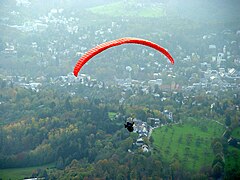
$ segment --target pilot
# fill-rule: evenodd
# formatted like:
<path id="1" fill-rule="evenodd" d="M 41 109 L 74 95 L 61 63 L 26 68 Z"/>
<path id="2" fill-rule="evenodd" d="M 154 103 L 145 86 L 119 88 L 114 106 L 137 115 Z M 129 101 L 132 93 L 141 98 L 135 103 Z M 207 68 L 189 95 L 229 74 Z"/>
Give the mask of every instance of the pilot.
<path id="1" fill-rule="evenodd" d="M 124 124 L 125 128 L 127 128 L 129 132 L 133 132 L 134 128 L 133 129 L 134 122 L 130 123 L 132 122 L 127 122 L 127 124 Z"/>

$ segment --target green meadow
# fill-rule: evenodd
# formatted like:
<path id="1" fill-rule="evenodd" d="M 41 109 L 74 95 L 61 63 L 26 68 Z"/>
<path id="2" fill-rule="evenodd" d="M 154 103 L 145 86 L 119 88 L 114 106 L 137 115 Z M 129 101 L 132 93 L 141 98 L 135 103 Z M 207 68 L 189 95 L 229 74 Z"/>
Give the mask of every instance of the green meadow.
<path id="1" fill-rule="evenodd" d="M 108 116 L 110 120 L 114 120 L 115 117 L 117 113 L 113 112 L 108 112 Z"/>
<path id="2" fill-rule="evenodd" d="M 236 128 L 232 131 L 232 137 L 239 139 L 240 139 L 240 127 Z"/>
<path id="3" fill-rule="evenodd" d="M 221 137 L 221 136 L 224 131 L 224 127 L 213 121 L 206 120 L 202 120 L 199 122 L 195 121 L 186 123 L 181 125 L 177 124 L 170 126 L 166 126 L 158 128 L 153 130 L 152 136 L 154 141 L 153 143 L 154 147 L 161 155 L 164 160 L 170 163 L 175 159 L 179 160 L 182 166 L 194 171 L 200 170 L 202 166 L 212 165 L 211 164 L 214 158 L 212 150 L 211 145 L 212 140 L 217 137 Z"/>
<path id="4" fill-rule="evenodd" d="M 127 2 L 127 3 L 123 1 L 116 2 L 105 5 L 102 5 L 94 7 L 88 9 L 89 11 L 95 14 L 98 14 L 112 16 L 118 17 L 119 16 L 141 17 L 160 17 L 165 15 L 165 11 L 163 7 L 159 4 L 157 4 L 154 6 L 143 5 L 143 6 L 140 5 L 138 6 L 135 0 L 131 0 Z"/>
<path id="5" fill-rule="evenodd" d="M 228 171 L 235 170 L 239 169 L 240 163 L 240 149 L 234 148 L 236 147 L 229 146 L 228 148 L 228 152 L 226 156 L 225 157 L 225 171 Z"/>
<path id="6" fill-rule="evenodd" d="M 52 164 L 47 164 L 49 165 L 39 166 L 32 167 L 20 168 L 16 168 L 4 169 L 0 169 L 0 179 L 3 180 L 10 180 L 8 179 L 15 180 L 21 180 L 27 177 L 31 177 L 32 173 L 37 169 L 44 169 L 54 167 L 54 165 Z"/>
<path id="7" fill-rule="evenodd" d="M 225 171 L 231 171 L 232 169 L 234 170 L 239 169 L 240 163 L 240 149 L 239 149 L 235 147 L 229 146 L 228 148 L 228 152 L 226 156 L 225 157 Z M 235 138 L 240 139 L 240 127 L 237 128 L 232 131 L 232 137 Z"/>

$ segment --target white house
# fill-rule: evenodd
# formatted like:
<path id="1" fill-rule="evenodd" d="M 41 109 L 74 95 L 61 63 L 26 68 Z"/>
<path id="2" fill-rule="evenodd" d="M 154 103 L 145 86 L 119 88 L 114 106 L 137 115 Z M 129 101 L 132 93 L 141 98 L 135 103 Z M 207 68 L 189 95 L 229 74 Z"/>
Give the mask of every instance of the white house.
<path id="1" fill-rule="evenodd" d="M 140 139 L 137 139 L 136 144 L 138 146 L 142 146 L 144 143 L 142 138 L 138 138 Z"/>
<path id="2" fill-rule="evenodd" d="M 144 144 L 143 146 L 142 144 L 142 148 L 143 152 L 149 152 L 148 146 Z"/>

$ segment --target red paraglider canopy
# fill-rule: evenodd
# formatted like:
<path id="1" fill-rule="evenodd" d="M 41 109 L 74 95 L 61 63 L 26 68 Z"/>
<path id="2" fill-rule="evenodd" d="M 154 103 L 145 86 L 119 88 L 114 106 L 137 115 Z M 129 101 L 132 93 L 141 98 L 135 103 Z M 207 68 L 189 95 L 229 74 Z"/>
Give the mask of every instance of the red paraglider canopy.
<path id="1" fill-rule="evenodd" d="M 162 53 L 169 59 L 172 64 L 174 64 L 174 60 L 168 51 L 162 47 L 157 44 L 147 40 L 136 38 L 128 37 L 124 37 L 126 38 L 122 38 L 107 42 L 101 44 L 91 49 L 84 54 L 78 61 L 73 71 L 74 75 L 77 77 L 80 70 L 84 65 L 87 62 L 93 57 L 98 54 L 107 49 L 115 46 L 119 46 L 119 45 L 131 43 L 143 45 L 153 48 L 158 51 Z"/>

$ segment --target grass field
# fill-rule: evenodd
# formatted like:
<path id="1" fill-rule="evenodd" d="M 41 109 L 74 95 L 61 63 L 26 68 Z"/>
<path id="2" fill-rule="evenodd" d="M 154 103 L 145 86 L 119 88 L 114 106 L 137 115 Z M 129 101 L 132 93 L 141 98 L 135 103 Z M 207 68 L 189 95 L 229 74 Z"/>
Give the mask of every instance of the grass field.
<path id="1" fill-rule="evenodd" d="M 127 2 L 127 3 L 123 1 L 115 2 L 110 4 L 98 6 L 91 8 L 87 9 L 93 13 L 98 14 L 106 15 L 111 16 L 116 16 L 114 17 L 121 16 L 142 17 L 158 17 L 163 16 L 165 15 L 165 11 L 163 7 L 158 4 L 159 5 L 151 6 L 145 6 L 147 5 L 141 6 L 137 6 L 138 2 L 137 4 L 135 0 L 131 0 Z"/>
<path id="2" fill-rule="evenodd" d="M 236 128 L 235 128 L 232 133 L 232 137 L 239 139 L 240 139 L 240 127 Z"/>
<path id="3" fill-rule="evenodd" d="M 229 152 L 225 157 L 225 171 L 238 170 L 240 167 L 240 150 L 234 147 L 230 146 L 228 148 L 228 152 Z"/>
<path id="4" fill-rule="evenodd" d="M 31 176 L 33 171 L 37 169 L 44 169 L 54 167 L 54 164 L 48 164 L 48 165 L 32 167 L 22 168 L 18 168 L 4 169 L 0 169 L 0 179 L 5 180 L 10 180 L 8 179 L 15 180 L 22 180 L 26 177 L 30 177 Z"/>
<path id="5" fill-rule="evenodd" d="M 111 120 L 115 120 L 114 119 L 117 113 L 113 112 L 109 112 L 108 115 L 108 116 Z"/>
<path id="6" fill-rule="evenodd" d="M 174 125 L 170 127 L 165 126 L 160 128 L 155 129 L 152 134 L 154 141 L 153 145 L 161 154 L 164 159 L 168 162 L 172 162 L 175 156 L 178 158 L 183 166 L 190 170 L 199 170 L 203 166 L 207 165 L 211 165 L 214 157 L 212 152 L 211 145 L 212 140 L 216 137 L 220 137 L 224 131 L 224 127 L 212 121 L 202 120 L 201 121 L 199 126 L 196 122 L 192 123 L 188 123 L 181 125 Z"/>

